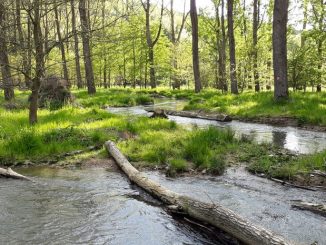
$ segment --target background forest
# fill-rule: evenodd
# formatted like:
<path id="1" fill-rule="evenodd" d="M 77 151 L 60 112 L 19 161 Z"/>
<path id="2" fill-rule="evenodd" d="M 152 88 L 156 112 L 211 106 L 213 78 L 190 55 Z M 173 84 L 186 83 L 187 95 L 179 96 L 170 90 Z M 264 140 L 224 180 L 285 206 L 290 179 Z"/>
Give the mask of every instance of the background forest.
<path id="1" fill-rule="evenodd" d="M 5 1 L 0 2 L 1 30 L 1 53 L 7 53 L 9 66 L 11 81 L 15 86 L 29 87 L 32 79 L 37 74 L 36 65 L 35 27 L 40 29 L 40 39 L 44 52 L 45 76 L 55 75 L 63 77 L 74 86 L 82 87 L 86 86 L 84 59 L 86 66 L 91 66 L 94 75 L 90 79 L 98 86 L 109 87 L 113 86 L 150 87 L 163 86 L 177 88 L 181 86 L 190 88 L 194 87 L 192 65 L 191 26 L 188 1 L 184 1 L 184 11 L 180 13 L 180 8 L 175 8 L 175 1 L 148 1 L 143 3 L 139 0 L 99 0 L 63 1 L 41 0 L 35 1 L 25 0 Z M 233 14 L 236 54 L 238 87 L 240 92 L 246 89 L 259 91 L 273 89 L 272 41 L 273 1 L 253 0 L 235 0 L 233 4 Z M 290 1 L 288 31 L 287 37 L 289 86 L 296 90 L 315 89 L 318 84 L 325 86 L 325 41 L 326 37 L 325 26 L 325 3 L 321 0 L 305 0 L 301 1 Z M 212 0 L 211 7 L 199 10 L 199 49 L 201 80 L 203 87 L 211 87 L 226 90 L 230 85 L 229 65 L 228 25 L 226 0 Z M 84 39 L 89 39 L 89 50 L 83 50 Z M 35 16 L 35 7 L 39 7 L 39 16 Z M 2 77 L 7 77 L 6 73 L 2 68 Z"/>

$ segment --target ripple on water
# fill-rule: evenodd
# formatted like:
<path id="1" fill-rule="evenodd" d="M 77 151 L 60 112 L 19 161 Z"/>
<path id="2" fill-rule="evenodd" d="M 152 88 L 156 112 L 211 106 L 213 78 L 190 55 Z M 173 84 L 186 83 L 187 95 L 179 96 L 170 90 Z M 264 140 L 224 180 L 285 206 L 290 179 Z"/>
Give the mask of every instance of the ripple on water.
<path id="1" fill-rule="evenodd" d="M 209 244 L 213 243 L 208 238 L 185 225 L 181 226 L 158 206 L 149 204 L 143 201 L 132 198 L 139 194 L 120 173 L 108 172 L 103 169 L 79 170 L 74 171 L 61 169 L 36 168 L 23 170 L 39 182 L 35 184 L 12 180 L 0 180 L 0 244 L 108 244 Z"/>

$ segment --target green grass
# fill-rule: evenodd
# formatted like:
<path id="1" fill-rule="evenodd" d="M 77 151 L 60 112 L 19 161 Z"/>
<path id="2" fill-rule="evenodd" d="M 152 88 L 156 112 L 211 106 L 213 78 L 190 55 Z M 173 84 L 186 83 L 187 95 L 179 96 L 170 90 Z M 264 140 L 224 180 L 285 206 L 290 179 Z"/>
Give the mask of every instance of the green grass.
<path id="1" fill-rule="evenodd" d="M 237 95 L 216 93 L 212 96 L 210 92 L 205 91 L 197 95 L 192 95 L 188 105 L 185 106 L 184 110 L 204 110 L 210 112 L 216 112 L 225 113 L 234 116 L 238 116 L 244 118 L 275 117 L 283 116 L 297 118 L 301 124 L 308 124 L 326 126 L 326 93 L 307 93 L 305 94 L 300 92 L 296 93 L 290 93 L 290 101 L 276 102 L 274 101 L 272 92 L 264 92 L 258 93 L 246 92 L 237 96 Z"/>
<path id="2" fill-rule="evenodd" d="M 45 109 L 39 110 L 39 123 L 31 127 L 28 123 L 28 109 L 5 110 L 2 106 L 0 110 L 0 165 L 10 165 L 17 161 L 30 160 L 34 162 L 55 157 L 60 154 L 76 150 L 85 149 L 89 146 L 101 145 L 107 140 L 113 140 L 128 158 L 139 165 L 151 168 L 155 166 L 168 167 L 171 175 L 193 169 L 200 171 L 204 170 L 214 174 L 221 174 L 230 165 L 237 163 L 245 163 L 251 172 L 264 173 L 269 176 L 290 179 L 299 173 L 308 173 L 313 170 L 326 171 L 326 151 L 314 155 L 297 157 L 286 154 L 270 145 L 258 145 L 246 138 L 236 139 L 232 131 L 213 128 L 188 130 L 179 126 L 174 122 L 163 119 L 156 119 L 129 117 L 114 115 L 99 108 L 104 103 L 108 103 L 106 98 L 111 98 L 111 105 L 122 102 L 121 95 L 127 92 L 117 91 L 118 95 L 114 95 L 115 90 L 107 92 L 102 90 L 96 95 L 88 97 L 85 91 L 75 92 L 78 102 L 84 105 L 93 106 L 87 108 L 70 105 L 56 111 Z M 16 93 L 16 99 L 15 103 L 23 105 L 27 101 L 28 93 Z M 143 92 L 133 91 L 133 98 L 140 98 L 139 101 L 146 101 L 153 92 L 149 92 L 144 96 Z M 318 96 L 310 94 L 311 99 L 318 101 L 324 100 Z M 213 100 L 217 95 L 209 91 L 205 92 Z M 126 133 L 132 137 L 122 138 L 121 133 Z M 184 95 L 195 96 L 189 92 L 181 91 Z M 235 100 L 232 95 L 222 95 Z M 0 99 L 0 105 L 3 106 L 5 102 Z M 171 92 L 174 97 L 177 92 Z M 261 97 L 264 93 L 255 96 Z M 195 95 L 200 100 L 200 95 Z"/>
<path id="3" fill-rule="evenodd" d="M 83 90 L 74 90 L 73 93 L 76 98 L 76 102 L 84 107 L 89 107 L 96 106 L 100 107 L 111 106 L 115 107 L 140 105 L 149 104 L 153 103 L 153 99 L 150 96 L 150 94 L 139 92 L 135 90 L 129 89 L 109 89 L 111 90 L 105 89 L 99 89 L 95 95 L 88 95 L 87 91 Z"/>

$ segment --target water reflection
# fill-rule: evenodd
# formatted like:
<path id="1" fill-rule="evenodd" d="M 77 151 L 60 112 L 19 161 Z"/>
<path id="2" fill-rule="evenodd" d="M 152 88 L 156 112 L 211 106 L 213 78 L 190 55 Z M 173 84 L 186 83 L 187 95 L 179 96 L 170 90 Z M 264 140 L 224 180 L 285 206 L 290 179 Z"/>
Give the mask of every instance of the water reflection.
<path id="1" fill-rule="evenodd" d="M 278 146 L 300 154 L 306 154 L 318 152 L 326 149 L 326 132 L 317 132 L 299 129 L 292 127 L 279 127 L 261 124 L 236 121 L 228 122 L 227 123 L 201 119 L 180 117 L 174 116 L 169 116 L 169 119 L 174 121 L 187 127 L 193 127 L 194 124 L 198 127 L 203 128 L 210 126 L 214 126 L 222 128 L 228 127 L 232 129 L 237 137 L 244 135 L 254 139 L 257 143 L 272 143 Z M 185 101 L 166 100 L 168 99 L 162 100 L 162 99 L 153 106 L 149 106 L 145 107 L 141 106 L 126 108 L 108 108 L 109 111 L 113 113 L 128 115 L 140 115 L 149 116 L 150 114 L 144 109 L 149 108 L 158 108 L 174 110 L 181 110 L 185 104 Z"/>

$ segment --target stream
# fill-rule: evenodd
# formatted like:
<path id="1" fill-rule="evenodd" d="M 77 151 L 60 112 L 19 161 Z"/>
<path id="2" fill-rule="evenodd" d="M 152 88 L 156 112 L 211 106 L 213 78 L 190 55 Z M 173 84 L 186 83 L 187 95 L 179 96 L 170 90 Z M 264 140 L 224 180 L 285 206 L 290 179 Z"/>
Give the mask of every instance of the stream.
<path id="1" fill-rule="evenodd" d="M 44 167 L 31 167 L 16 170 L 20 173 L 33 178 L 34 182 L 0 179 L 0 245 L 33 244 L 91 244 L 146 245 L 217 244 L 238 244 L 231 238 L 227 238 L 221 233 L 209 234 L 179 218 L 173 217 L 162 208 L 161 204 L 130 183 L 124 175 L 118 171 L 102 167 L 65 169 Z M 315 242 L 320 245 L 326 244 L 326 218 L 312 213 L 291 208 L 291 201 L 298 200 L 320 203 L 326 203 L 325 192 L 304 190 L 286 187 L 268 180 L 251 175 L 245 171 L 244 167 L 229 168 L 224 175 L 215 177 L 208 176 L 190 177 L 183 177 L 175 179 L 168 178 L 156 171 L 147 171 L 148 176 L 174 191 L 194 197 L 210 203 L 217 202 L 241 215 L 256 224 L 263 226 L 300 244 L 311 244 Z M 326 148 L 326 134 L 287 127 L 283 128 L 235 121 L 228 123 L 177 117 L 169 118 L 187 127 L 195 124 L 199 127 L 215 126 L 232 128 L 238 136 L 245 133 L 259 142 L 270 142 L 298 153 L 312 153 Z M 109 112 L 124 114 L 147 115 L 146 107 L 139 106 L 130 108 L 109 108 Z M 159 100 L 155 107 L 177 110 L 183 108 L 183 102 Z"/>
<path id="2" fill-rule="evenodd" d="M 319 152 L 326 149 L 326 132 L 318 132 L 301 129 L 293 127 L 280 127 L 263 124 L 243 122 L 235 120 L 231 122 L 221 122 L 209 120 L 174 116 L 169 116 L 169 119 L 186 127 L 190 127 L 195 125 L 200 128 L 211 126 L 215 126 L 220 128 L 224 128 L 228 127 L 232 129 L 237 137 L 244 135 L 254 140 L 259 143 L 272 143 L 279 147 L 284 148 L 299 154 L 306 154 Z M 168 99 L 156 99 L 154 105 L 129 107 L 108 108 L 108 112 L 126 115 L 130 115 L 147 116 L 152 115 L 144 109 L 153 109 L 158 108 L 170 110 L 182 110 L 186 102 L 184 101 Z"/>
<path id="3" fill-rule="evenodd" d="M 159 203 L 157 203 L 137 188 L 131 185 L 124 175 L 115 171 L 108 171 L 102 168 L 87 169 L 61 169 L 42 167 L 22 169 L 17 171 L 33 178 L 37 183 L 14 180 L 0 179 L 0 245 L 13 245 L 20 244 L 24 245 L 49 244 L 67 245 L 72 244 L 111 244 L 132 245 L 171 244 L 175 245 L 184 244 L 221 244 L 187 224 L 174 219 L 161 208 Z"/>

